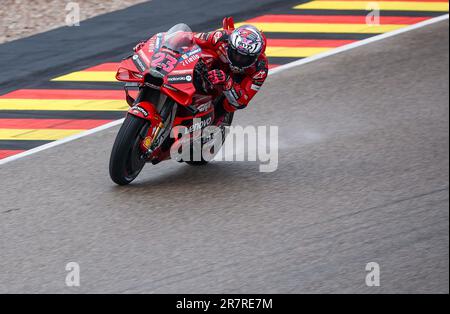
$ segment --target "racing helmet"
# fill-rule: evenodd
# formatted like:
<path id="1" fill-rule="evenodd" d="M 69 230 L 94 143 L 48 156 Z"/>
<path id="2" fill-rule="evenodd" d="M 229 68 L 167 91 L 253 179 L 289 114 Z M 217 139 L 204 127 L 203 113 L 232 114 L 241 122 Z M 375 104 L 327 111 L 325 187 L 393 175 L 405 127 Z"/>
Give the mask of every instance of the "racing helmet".
<path id="1" fill-rule="evenodd" d="M 242 25 L 234 30 L 229 36 L 228 42 L 227 55 L 231 70 L 236 71 L 242 71 L 247 68 L 252 66 L 257 60 L 260 55 L 265 51 L 266 43 L 264 35 L 255 27 L 251 25 Z"/>

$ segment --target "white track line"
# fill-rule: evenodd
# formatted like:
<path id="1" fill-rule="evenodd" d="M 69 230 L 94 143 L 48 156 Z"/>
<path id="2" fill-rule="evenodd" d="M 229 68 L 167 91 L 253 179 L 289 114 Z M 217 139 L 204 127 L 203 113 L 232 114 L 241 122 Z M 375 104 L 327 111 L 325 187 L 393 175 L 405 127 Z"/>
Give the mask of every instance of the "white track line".
<path id="1" fill-rule="evenodd" d="M 104 130 L 122 124 L 125 118 L 121 118 L 123 119 L 116 120 L 100 126 L 62 139 L 51 142 L 23 152 L 0 160 L 0 165 L 5 164 L 14 160 L 28 156 L 50 148 L 72 141 Z"/>
<path id="2" fill-rule="evenodd" d="M 416 24 L 393 31 L 385 33 L 336 48 L 332 50 L 286 64 L 278 67 L 269 71 L 270 76 L 271 75 L 296 67 L 337 54 L 362 46 L 394 36 L 432 24 L 449 19 L 449 14 L 439 16 Z M 44 145 L 35 148 L 0 160 L 0 165 L 28 156 L 53 147 L 96 133 L 121 124 L 123 123 L 124 119 L 120 119 L 90 130 L 85 131 L 75 135 L 48 143 Z"/>

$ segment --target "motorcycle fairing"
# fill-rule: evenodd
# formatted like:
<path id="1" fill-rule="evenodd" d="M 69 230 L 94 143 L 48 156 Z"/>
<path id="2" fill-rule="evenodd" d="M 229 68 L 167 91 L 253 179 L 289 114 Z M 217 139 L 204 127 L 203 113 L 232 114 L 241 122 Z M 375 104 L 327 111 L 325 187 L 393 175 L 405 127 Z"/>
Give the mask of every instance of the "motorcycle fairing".
<path id="1" fill-rule="evenodd" d="M 157 110 L 155 105 L 151 103 L 148 101 L 143 101 L 133 105 L 133 106 L 129 108 L 128 113 L 129 114 L 139 117 L 146 120 L 150 121 L 151 125 L 159 125 L 162 121 L 162 119 Z"/>

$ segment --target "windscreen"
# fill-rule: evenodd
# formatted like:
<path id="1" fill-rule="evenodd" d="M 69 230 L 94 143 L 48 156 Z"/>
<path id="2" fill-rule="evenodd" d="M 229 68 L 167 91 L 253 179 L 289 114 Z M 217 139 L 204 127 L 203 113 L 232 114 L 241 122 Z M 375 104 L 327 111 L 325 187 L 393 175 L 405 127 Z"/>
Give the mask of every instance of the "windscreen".
<path id="1" fill-rule="evenodd" d="M 189 26 L 181 23 L 174 26 L 165 33 L 161 35 L 162 37 L 161 47 L 152 57 L 150 68 L 150 74 L 155 77 L 162 78 L 174 69 L 179 61 L 180 56 L 189 50 L 193 44 L 193 34 Z"/>
<path id="2" fill-rule="evenodd" d="M 189 48 L 193 43 L 193 35 L 192 31 L 188 25 L 181 23 L 172 27 L 166 34 L 163 41 L 162 46 L 177 52 L 182 53 L 189 49 Z"/>

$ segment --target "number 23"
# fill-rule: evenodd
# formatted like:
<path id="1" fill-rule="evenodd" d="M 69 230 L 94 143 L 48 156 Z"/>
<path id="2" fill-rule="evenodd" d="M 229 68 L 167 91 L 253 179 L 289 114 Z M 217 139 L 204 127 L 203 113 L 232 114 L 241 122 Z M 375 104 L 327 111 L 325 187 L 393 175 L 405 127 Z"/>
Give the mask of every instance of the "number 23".
<path id="1" fill-rule="evenodd" d="M 173 70 L 174 69 L 177 62 L 177 59 L 170 55 L 160 52 L 154 55 L 154 58 L 151 63 L 151 66 L 154 67 L 160 66 L 165 72 L 169 72 Z"/>

